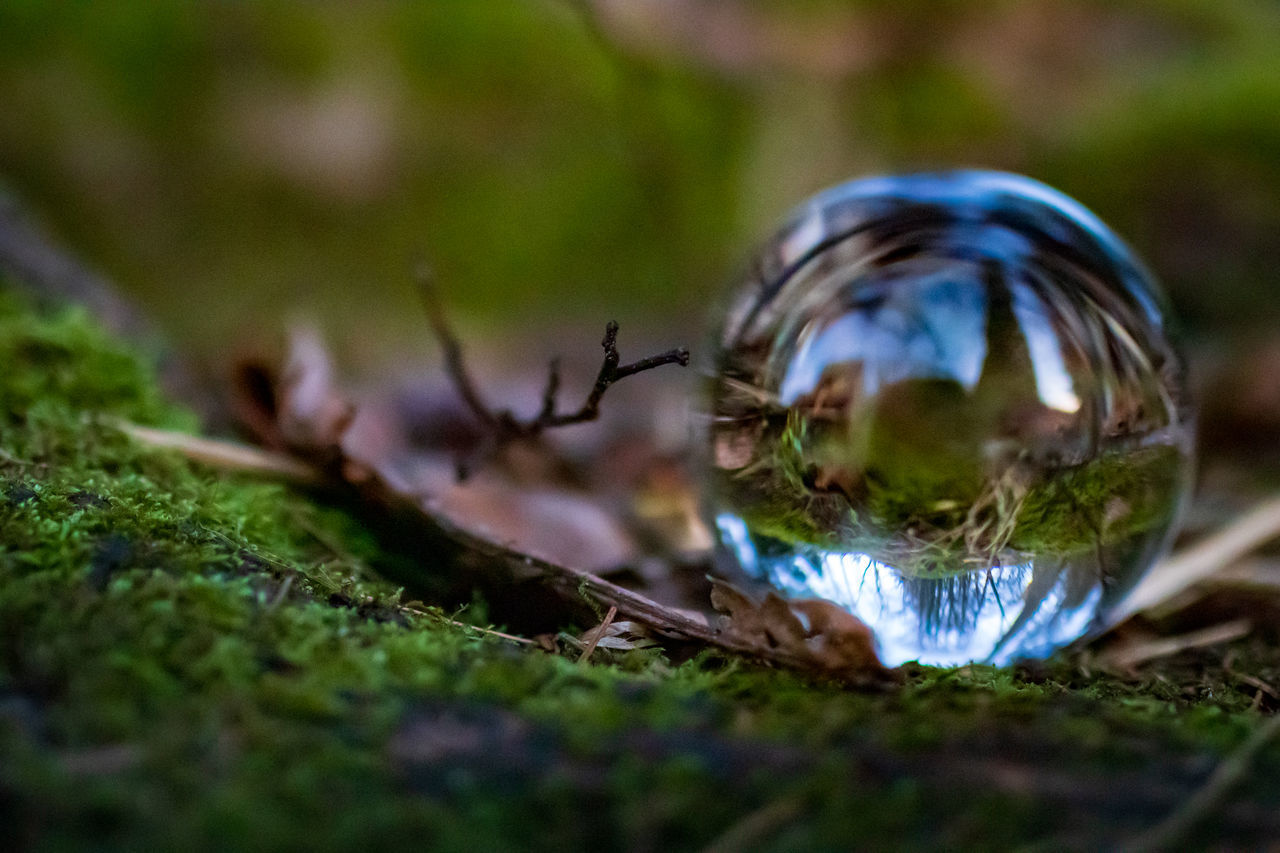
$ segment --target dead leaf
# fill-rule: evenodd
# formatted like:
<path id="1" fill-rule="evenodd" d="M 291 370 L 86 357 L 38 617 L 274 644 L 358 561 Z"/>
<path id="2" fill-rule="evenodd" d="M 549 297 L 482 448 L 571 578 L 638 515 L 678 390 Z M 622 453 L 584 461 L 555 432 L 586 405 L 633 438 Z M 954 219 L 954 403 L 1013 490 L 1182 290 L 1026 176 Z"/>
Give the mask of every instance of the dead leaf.
<path id="1" fill-rule="evenodd" d="M 847 678 L 881 674 L 886 671 L 875 652 L 873 635 L 870 629 L 854 616 L 833 603 L 815 599 L 787 601 L 770 591 L 758 605 L 749 595 L 724 581 L 712 579 L 711 603 L 722 613 L 721 624 L 725 636 L 753 648 L 759 656 L 800 668 L 814 670 Z"/>
<path id="2" fill-rule="evenodd" d="M 848 611 L 830 602 L 814 599 L 802 599 L 791 603 L 791 608 L 809 619 L 810 646 L 816 646 L 814 654 L 829 662 L 829 668 L 840 666 L 862 667 L 868 670 L 883 668 L 875 651 L 874 634 L 868 626 Z"/>
<path id="3" fill-rule="evenodd" d="M 604 631 L 597 644 L 597 648 L 605 648 L 617 651 L 628 651 L 652 647 L 659 644 L 648 627 L 641 623 L 629 620 L 614 622 Z"/>
<path id="4" fill-rule="evenodd" d="M 338 445 L 350 426 L 355 415 L 355 406 L 336 391 L 330 358 L 317 330 L 307 326 L 298 326 L 290 334 L 288 357 L 280 385 L 278 420 L 281 435 L 289 447 L 323 448 Z"/>

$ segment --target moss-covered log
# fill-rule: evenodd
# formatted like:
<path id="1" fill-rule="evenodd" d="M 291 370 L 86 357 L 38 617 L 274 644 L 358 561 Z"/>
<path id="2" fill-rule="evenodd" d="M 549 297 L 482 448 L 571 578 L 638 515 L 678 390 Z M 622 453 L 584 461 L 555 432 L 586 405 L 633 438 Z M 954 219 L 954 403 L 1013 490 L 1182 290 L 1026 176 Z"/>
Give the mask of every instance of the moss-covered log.
<path id="1" fill-rule="evenodd" d="M 870 694 L 708 653 L 677 664 L 650 650 L 595 654 L 589 665 L 462 626 L 378 578 L 383 547 L 343 512 L 281 487 L 200 469 L 166 452 L 140 448 L 110 424 L 110 417 L 189 430 L 194 419 L 161 398 L 148 365 L 77 310 L 41 310 L 0 289 L 0 812 L 7 844 L 38 849 L 333 849 L 401 845 L 434 849 L 732 849 L 1005 847 L 1038 841 L 1048 848 L 1094 848 L 1139 839 L 1174 813 L 1193 818 L 1177 840 L 1256 848 L 1274 842 L 1280 821 L 1280 745 L 1266 745 L 1242 767 L 1249 779 L 1210 798 L 1192 799 L 1274 708 L 1280 655 L 1260 633 L 1234 645 L 1185 653 L 1154 672 L 1131 679 L 1085 672 L 1078 656 L 1035 669 L 908 670 L 900 687 Z M 423 575 L 448 571 L 436 555 L 409 555 Z"/>

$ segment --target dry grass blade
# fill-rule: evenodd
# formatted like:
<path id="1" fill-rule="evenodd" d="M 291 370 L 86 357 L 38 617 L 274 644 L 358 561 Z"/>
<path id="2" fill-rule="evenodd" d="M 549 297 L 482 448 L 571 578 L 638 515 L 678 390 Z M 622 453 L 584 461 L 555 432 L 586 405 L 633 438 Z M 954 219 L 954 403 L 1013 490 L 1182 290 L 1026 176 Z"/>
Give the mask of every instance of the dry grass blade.
<path id="1" fill-rule="evenodd" d="M 751 813 L 737 823 L 730 827 L 710 844 L 703 849 L 701 853 L 736 853 L 743 850 L 754 849 L 761 841 L 804 813 L 804 802 L 796 797 L 788 797 L 771 802 Z"/>
<path id="2" fill-rule="evenodd" d="M 1248 635 L 1253 627 L 1247 619 L 1237 619 L 1197 631 L 1171 637 L 1165 637 L 1123 645 L 1105 652 L 1099 659 L 1099 664 L 1122 671 L 1130 671 L 1142 664 L 1162 657 L 1166 657 L 1189 649 L 1229 642 Z"/>
<path id="3" fill-rule="evenodd" d="M 192 461 L 221 469 L 283 478 L 299 484 L 312 485 L 321 482 L 321 476 L 313 466 L 294 457 L 228 441 L 204 438 L 183 433 L 141 426 L 122 420 L 112 420 L 108 423 L 148 447 L 175 450 Z"/>
<path id="4" fill-rule="evenodd" d="M 1114 625 L 1139 612 L 1159 611 L 1163 604 L 1172 600 L 1189 587 L 1207 578 L 1259 546 L 1280 535 L 1280 496 L 1263 502 L 1240 518 L 1196 544 L 1159 563 L 1130 594 L 1113 615 Z"/>
<path id="5" fill-rule="evenodd" d="M 578 664 L 585 664 L 590 658 L 600 641 L 618 613 L 618 607 L 611 606 L 601 623 L 595 628 L 587 632 L 586 639 L 586 644 L 578 660 Z"/>
<path id="6" fill-rule="evenodd" d="M 0 447 L 0 462 L 18 467 L 26 467 L 31 464 L 15 456 Z"/>
<path id="7" fill-rule="evenodd" d="M 538 645 L 537 641 L 490 628 L 474 625 L 415 608 L 403 606 L 399 608 L 405 612 L 421 616 L 438 619 L 452 626 L 523 645 Z"/>

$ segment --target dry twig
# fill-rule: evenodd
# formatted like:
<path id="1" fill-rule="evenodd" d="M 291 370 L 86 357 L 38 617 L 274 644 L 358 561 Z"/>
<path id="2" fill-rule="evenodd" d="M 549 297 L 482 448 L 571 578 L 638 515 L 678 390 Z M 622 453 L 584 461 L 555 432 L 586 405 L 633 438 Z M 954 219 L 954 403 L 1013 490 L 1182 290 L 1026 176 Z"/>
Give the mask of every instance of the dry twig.
<path id="1" fill-rule="evenodd" d="M 679 348 L 623 365 L 617 346 L 618 323 L 611 321 L 607 324 L 602 342 L 605 355 L 594 385 L 582 405 L 573 412 L 557 412 L 557 397 L 560 385 L 559 365 L 557 359 L 551 362 L 539 412 L 534 418 L 522 419 L 509 410 L 494 410 L 484 400 L 466 367 L 461 345 L 446 317 L 430 271 L 422 267 L 418 274 L 418 283 L 430 325 L 443 350 L 446 371 L 462 399 L 472 413 L 491 433 L 494 444 L 499 445 L 514 440 L 535 438 L 547 429 L 591 421 L 598 417 L 600 400 L 611 385 L 626 377 L 668 364 L 689 365 L 689 351 L 685 348 Z"/>
<path id="2" fill-rule="evenodd" d="M 506 578 L 534 579 L 566 602 L 605 608 L 651 630 L 655 635 L 679 641 L 690 641 L 804 670 L 814 670 L 852 682 L 881 685 L 889 676 L 876 659 L 867 628 L 850 615 L 825 602 L 794 601 L 788 610 L 780 600 L 767 603 L 756 631 L 756 612 L 761 606 L 726 584 L 716 585 L 721 611 L 728 611 L 724 627 L 714 626 L 703 613 L 665 605 L 604 579 L 588 571 L 535 557 L 462 527 L 447 518 L 424 509 L 417 496 L 403 493 L 373 469 L 361 481 L 347 485 L 359 492 L 363 499 L 394 516 L 406 510 L 415 516 L 422 536 L 437 546 L 444 561 L 466 555 L 469 563 Z M 122 422 L 117 425 L 141 441 L 159 447 L 171 447 L 204 464 L 275 475 L 306 485 L 325 480 L 326 473 L 299 459 L 295 466 L 278 464 L 292 458 L 262 451 L 241 456 L 244 447 L 230 442 L 193 438 L 182 434 L 136 427 Z M 467 628 L 523 644 L 535 644 L 534 640 L 446 620 Z M 342 452 L 334 447 L 313 449 L 323 454 L 297 448 L 306 457 Z M 600 645 L 608 626 L 596 633 L 595 645 Z M 400 610 L 421 615 L 427 612 L 401 606 Z M 798 621 L 802 615 L 809 627 Z"/>
<path id="3" fill-rule="evenodd" d="M 882 684 L 891 677 L 876 658 L 869 630 L 853 616 L 828 603 L 767 601 L 760 606 L 739 593 L 726 609 L 727 591 L 716 598 L 726 612 L 718 626 L 703 612 L 668 606 L 567 562 L 543 559 L 436 510 L 430 497 L 405 486 L 403 479 L 383 466 L 385 461 L 353 454 L 342 442 L 352 421 L 350 405 L 332 387 L 327 362 L 312 351 L 309 358 L 290 360 L 297 368 L 287 371 L 270 395 L 279 404 L 259 413 L 291 455 L 261 453 L 242 459 L 238 445 L 133 429 L 134 437 L 178 449 L 209 464 L 268 472 L 297 481 L 338 487 L 398 523 L 413 523 L 415 539 L 442 563 L 466 564 L 480 583 L 537 583 L 574 610 L 608 610 L 632 626 L 627 633 L 653 636 L 619 637 L 618 648 L 638 648 L 658 638 L 696 643 L 869 686 Z M 623 365 L 616 349 L 616 324 L 610 324 L 604 340 L 605 359 L 590 395 L 578 411 L 557 415 L 554 404 L 559 374 L 553 369 L 540 414 L 531 421 L 520 421 L 508 413 L 495 414 L 484 404 L 466 372 L 460 348 L 436 306 L 431 309 L 450 370 L 465 399 L 501 440 L 535 436 L 546 428 L 595 418 L 603 392 L 616 380 L 668 363 L 686 363 L 688 353 L 681 349 Z M 614 645 L 607 626 L 596 634 L 594 646 Z M 477 628 L 522 644 L 535 641 Z M 281 459 L 295 461 L 296 466 L 278 464 Z M 274 424 L 290 425 L 287 434 Z"/>

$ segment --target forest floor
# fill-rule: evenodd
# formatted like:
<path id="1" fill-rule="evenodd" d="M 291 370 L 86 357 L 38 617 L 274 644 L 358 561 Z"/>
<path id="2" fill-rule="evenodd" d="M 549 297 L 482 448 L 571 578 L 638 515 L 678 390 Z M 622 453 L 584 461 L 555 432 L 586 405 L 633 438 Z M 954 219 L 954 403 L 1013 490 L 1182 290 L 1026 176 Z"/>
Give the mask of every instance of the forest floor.
<path id="1" fill-rule="evenodd" d="M 40 307 L 0 286 L 0 821 L 9 849 L 387 849 L 396 844 L 435 849 L 657 850 L 936 849 L 1263 848 L 1280 838 L 1280 645 L 1261 627 L 1230 643 L 1188 649 L 1126 671 L 1107 671 L 1089 649 L 1011 669 L 906 667 L 897 684 L 862 690 L 714 652 L 679 661 L 656 649 L 594 653 L 589 661 L 486 631 L 484 605 L 445 613 L 383 577 L 449 571 L 437 555 L 392 553 L 345 509 L 279 484 L 202 468 L 168 451 L 140 447 L 115 421 L 194 431 L 195 417 L 162 397 L 149 361 L 78 308 Z"/>

